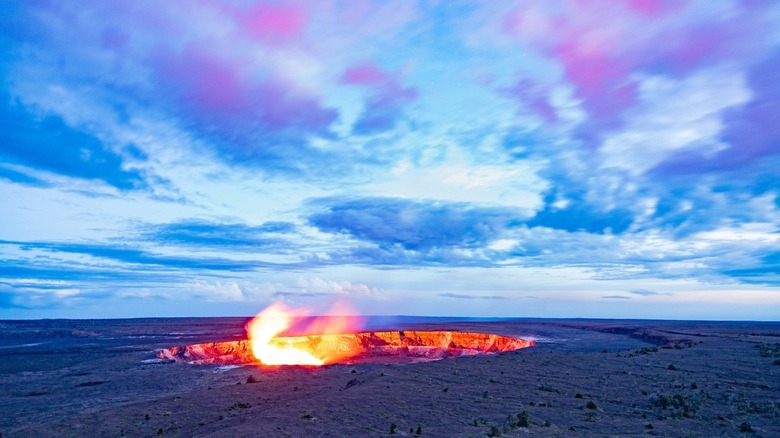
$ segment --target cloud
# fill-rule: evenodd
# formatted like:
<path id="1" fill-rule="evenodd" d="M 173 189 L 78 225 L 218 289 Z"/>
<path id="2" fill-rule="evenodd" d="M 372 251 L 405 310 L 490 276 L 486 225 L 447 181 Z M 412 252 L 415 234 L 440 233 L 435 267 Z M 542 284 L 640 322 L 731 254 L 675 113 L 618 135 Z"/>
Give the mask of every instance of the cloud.
<path id="1" fill-rule="evenodd" d="M 495 300 L 505 300 L 510 299 L 504 296 L 492 295 L 473 295 L 450 293 L 441 293 L 437 296 L 448 298 L 463 299 L 472 299 Z"/>
<path id="2" fill-rule="evenodd" d="M 347 297 L 365 303 L 403 297 L 420 309 L 445 302 L 463 314 L 515 292 L 518 284 L 542 301 L 573 285 L 586 287 L 594 308 L 610 308 L 599 296 L 636 303 L 675 300 L 700 303 L 768 297 L 777 286 L 780 197 L 779 5 L 773 1 L 578 0 L 475 3 L 455 9 L 445 2 L 183 0 L 173 3 L 94 2 L 76 9 L 61 0 L 10 3 L 1 15 L 0 104 L 0 138 L 0 196 L 7 211 L 0 219 L 0 283 L 8 287 L 0 305 L 43 306 L 109 299 L 153 299 L 176 308 L 178 301 L 233 304 L 278 299 Z"/>
<path id="3" fill-rule="evenodd" d="M 149 230 L 145 234 L 145 238 L 152 241 L 170 244 L 209 248 L 229 247 L 235 249 L 242 247 L 249 248 L 256 250 L 272 248 L 276 251 L 285 251 L 293 248 L 289 241 L 279 236 L 281 234 L 288 234 L 295 231 L 295 225 L 287 222 L 274 221 L 265 223 L 258 226 L 250 226 L 239 223 L 214 222 L 194 220 L 148 226 Z"/>
<path id="4" fill-rule="evenodd" d="M 515 84 L 508 88 L 501 90 L 506 96 L 515 100 L 527 111 L 538 116 L 546 123 L 556 123 L 559 119 L 558 111 L 551 101 L 550 95 L 552 91 L 550 86 L 541 82 L 532 80 L 531 78 L 520 77 Z"/>
<path id="5" fill-rule="evenodd" d="M 324 232 L 347 234 L 360 240 L 377 244 L 382 249 L 397 246 L 405 250 L 424 251 L 436 248 L 454 248 L 471 249 L 483 247 L 498 237 L 517 220 L 518 212 L 507 207 L 484 207 L 463 203 L 454 203 L 394 198 L 373 197 L 369 198 L 329 198 L 310 201 L 313 212 L 308 218 L 309 223 Z"/>
<path id="6" fill-rule="evenodd" d="M 267 221 L 255 228 L 259 231 L 267 233 L 293 233 L 297 228 L 295 224 L 289 222 L 279 221 Z"/>
<path id="7" fill-rule="evenodd" d="M 382 290 L 360 283 L 354 283 L 345 280 L 339 281 L 327 281 L 318 277 L 310 278 L 299 277 L 296 281 L 295 285 L 299 290 L 310 293 L 315 292 L 320 292 L 339 295 L 348 295 L 367 296 L 380 294 Z"/>
<path id="8" fill-rule="evenodd" d="M 246 297 L 244 292 L 239 284 L 233 281 L 217 281 L 212 283 L 206 281 L 200 280 L 192 283 L 190 286 L 192 293 L 195 297 L 202 297 L 209 300 L 218 301 L 244 301 Z"/>
<path id="9" fill-rule="evenodd" d="M 487 267 L 530 266 L 538 267 L 561 266 L 586 267 L 599 279 L 681 278 L 690 277 L 708 278 L 711 282 L 730 282 L 727 266 L 755 267 L 756 260 L 772 248 L 772 227 L 760 227 L 752 231 L 750 226 L 736 229 L 722 228 L 710 236 L 704 231 L 720 226 L 714 223 L 682 225 L 677 224 L 669 228 L 658 227 L 658 223 L 633 225 L 634 212 L 618 210 L 603 216 L 570 202 L 566 205 L 548 199 L 546 209 L 556 209 L 556 215 L 549 215 L 544 210 L 530 219 L 520 214 L 519 210 L 505 207 L 477 206 L 473 204 L 397 198 L 370 198 L 338 197 L 310 200 L 308 222 L 318 230 L 340 238 L 332 242 L 326 255 L 306 259 L 310 263 L 326 265 L 398 266 L 434 266 L 438 265 Z M 708 220 L 714 206 L 701 211 L 702 221 Z M 746 236 L 751 232 L 757 237 L 738 241 L 728 236 Z M 755 209 L 767 202 L 756 200 Z M 682 226 L 689 227 L 685 233 L 678 233 Z M 725 254 L 729 254 L 727 263 L 722 261 Z"/>
<path id="10" fill-rule="evenodd" d="M 42 90 L 59 89 L 74 96 L 72 101 L 85 107 L 95 106 L 107 122 L 86 124 L 85 136 L 115 129 L 147 117 L 184 127 L 210 148 L 213 155 L 228 162 L 263 169 L 271 173 L 298 172 L 297 165 L 302 156 L 313 156 L 319 152 L 309 144 L 314 138 L 333 137 L 329 126 L 339 118 L 339 110 L 322 104 L 322 92 L 317 72 L 327 55 L 311 43 L 306 31 L 309 13 L 302 6 L 286 2 L 245 6 L 227 2 L 205 2 L 185 0 L 182 4 L 149 9 L 141 5 L 97 4 L 82 8 L 77 14 L 67 14 L 60 1 L 29 5 L 17 20 L 39 32 L 19 35 L 30 50 L 16 53 L 9 63 L 9 76 L 14 96 L 26 103 L 33 101 L 42 106 L 42 111 L 57 112 L 64 118 L 74 118 L 85 110 L 79 107 L 70 115 L 59 103 L 41 100 Z M 94 156 L 99 147 L 81 146 L 92 152 L 94 159 L 105 163 L 104 172 L 111 171 L 117 161 L 109 155 Z M 68 62 L 64 70 L 41 60 L 60 56 Z M 71 154 L 61 147 L 60 160 L 71 166 L 78 153 Z M 114 176 L 109 181 L 118 186 L 126 181 Z"/>
<path id="11" fill-rule="evenodd" d="M 770 2 L 758 2 L 736 7 L 727 2 L 715 2 L 705 7 L 694 2 L 661 2 L 641 1 L 616 3 L 607 1 L 585 2 L 571 0 L 562 3 L 536 2 L 525 3 L 510 14 L 497 17 L 501 30 L 511 38 L 515 38 L 559 62 L 563 71 L 563 77 L 573 88 L 589 118 L 580 131 L 581 137 L 589 141 L 603 137 L 604 133 L 623 125 L 623 111 L 636 104 L 638 93 L 637 73 L 656 74 L 679 77 L 704 67 L 752 56 L 767 47 L 766 34 L 772 25 L 769 16 Z M 717 21 L 710 18 L 713 13 L 722 14 Z"/>
<path id="12" fill-rule="evenodd" d="M 780 252 L 776 251 L 772 251 L 764 253 L 756 258 L 759 260 L 753 262 L 752 266 L 736 269 L 732 268 L 728 269 L 723 269 L 724 274 L 748 283 L 774 285 L 780 285 Z"/>
<path id="13" fill-rule="evenodd" d="M 347 68 L 341 76 L 341 82 L 347 85 L 368 87 L 371 91 L 365 102 L 364 107 L 353 128 L 353 133 L 360 135 L 372 134 L 389 130 L 395 127 L 403 115 L 404 107 L 418 99 L 418 90 L 413 87 L 403 87 L 400 74 L 388 74 L 374 63 L 363 63 Z"/>
<path id="14" fill-rule="evenodd" d="M 780 139 L 780 128 L 778 122 L 780 111 L 780 93 L 775 85 L 780 81 L 780 51 L 776 51 L 768 57 L 750 68 L 747 77 L 747 83 L 751 92 L 751 99 L 741 105 L 731 108 L 723 114 L 722 118 L 724 126 L 719 135 L 723 147 L 715 151 L 685 150 L 673 156 L 658 166 L 657 171 L 660 176 L 688 176 L 712 173 L 732 173 L 739 181 L 747 178 L 776 180 L 773 170 L 780 160 L 780 148 L 776 147 Z"/>
<path id="15" fill-rule="evenodd" d="M 373 85 L 382 84 L 394 80 L 376 64 L 371 62 L 365 62 L 365 63 L 354 65 L 346 69 L 341 76 L 341 82 L 345 84 L 354 85 Z"/>
<path id="16" fill-rule="evenodd" d="M 63 307 L 77 305 L 87 300 L 99 300 L 109 298 L 113 295 L 100 288 L 84 289 L 79 286 L 66 282 L 34 284 L 36 282 L 19 282 L 15 281 L 5 282 L 0 281 L 0 309 L 22 309 L 26 310 L 41 309 L 62 309 Z"/>
<path id="17" fill-rule="evenodd" d="M 50 185 L 40 179 L 23 172 L 16 171 L 16 170 L 4 167 L 0 167 L 0 178 L 14 183 L 27 185 L 37 187 L 49 187 Z"/>
<path id="18" fill-rule="evenodd" d="M 294 291 L 276 291 L 271 295 L 275 299 L 279 299 L 284 300 L 288 299 L 305 298 L 314 298 L 326 296 L 331 295 L 327 292 L 316 292 Z"/>
<path id="19" fill-rule="evenodd" d="M 6 285 L 0 284 L 0 309 L 5 308 L 5 309 L 12 308 L 23 308 L 26 306 L 23 306 L 18 303 L 17 292 L 11 287 Z"/>
<path id="20" fill-rule="evenodd" d="M 45 112 L 60 116 L 73 126 L 72 120 L 87 119 L 77 127 L 109 144 L 106 150 L 115 149 L 108 137 L 120 131 L 135 131 L 150 123 L 181 131 L 184 155 L 208 155 L 229 165 L 247 167 L 276 177 L 333 175 L 339 166 L 350 167 L 349 139 L 339 138 L 332 129 L 341 119 L 343 109 L 330 102 L 341 102 L 338 75 L 353 58 L 365 59 L 409 26 L 420 15 L 417 1 L 405 2 L 402 6 L 369 0 L 357 6 L 348 2 L 302 2 L 295 0 L 253 2 L 184 0 L 176 5 L 156 5 L 108 3 L 92 4 L 71 12 L 63 1 L 14 5 L 12 14 L 3 18 L 5 32 L 0 44 L 9 47 L 9 56 L 0 62 L 11 95 L 27 105 L 36 104 Z M 417 89 L 402 85 L 398 75 L 387 74 L 385 82 L 369 85 L 363 113 L 355 127 L 355 132 L 374 133 L 391 130 L 403 116 L 403 107 L 416 98 Z M 117 187 L 126 187 L 132 173 L 125 161 L 121 169 L 131 175 L 112 176 L 109 181 Z M 57 100 L 57 93 L 71 96 L 68 106 Z M 109 156 L 102 156 L 107 173 L 114 165 Z M 137 136 L 148 140 L 150 132 L 138 132 Z M 338 142 L 339 147 L 321 147 L 328 142 Z"/>
<path id="21" fill-rule="evenodd" d="M 7 259 L 0 267 L 0 279 L 17 280 L 27 278 L 33 278 L 39 280 L 85 282 L 83 283 L 93 282 L 98 283 L 108 281 L 129 282 L 142 280 L 146 281 L 159 280 L 159 273 L 150 271 L 133 270 L 116 266 L 91 266 L 80 263 L 66 263 L 62 260 L 53 259 L 43 260 L 20 259 Z M 42 288 L 36 284 L 35 288 Z"/>
<path id="22" fill-rule="evenodd" d="M 172 104 L 172 110 L 191 119 L 203 134 L 211 138 L 223 154 L 240 162 L 262 165 L 269 160 L 281 167 L 294 165 L 288 161 L 298 154 L 317 152 L 307 146 L 310 137 L 327 136 L 330 125 L 338 118 L 338 112 L 319 103 L 317 98 L 284 74 L 264 74 L 259 77 L 244 67 L 243 61 L 230 58 L 218 53 L 219 48 L 212 48 L 200 43 L 192 43 L 180 51 L 167 48 L 159 51 L 154 61 L 159 90 Z"/>
<path id="23" fill-rule="evenodd" d="M 513 98 L 524 110 L 516 119 L 521 128 L 509 129 L 503 149 L 513 161 L 538 156 L 550 157 L 549 165 L 538 173 L 552 183 L 543 208 L 529 225 L 575 231 L 622 234 L 651 227 L 676 228 L 678 236 L 717 227 L 729 220 L 744 221 L 755 209 L 743 202 L 758 194 L 775 192 L 779 180 L 774 170 L 780 163 L 775 126 L 780 103 L 776 90 L 778 63 L 775 28 L 776 6 L 770 2 L 740 3 L 714 1 L 707 8 L 694 2 L 657 1 L 615 2 L 583 2 L 571 0 L 560 3 L 530 1 L 509 11 L 489 4 L 480 9 L 483 30 L 476 24 L 469 37 L 472 44 L 503 51 L 512 46 L 540 57 L 540 61 L 528 60 L 509 73 L 495 69 L 496 77 L 512 78 L 488 84 L 500 94 Z M 561 114 L 576 107 L 583 111 L 582 118 L 567 118 Z M 744 205 L 737 219 L 724 205 Z M 524 116 L 528 111 L 538 116 L 536 120 Z M 572 99 L 564 98 L 571 89 Z"/>
<path id="24" fill-rule="evenodd" d="M 70 177 L 91 180 L 101 181 L 120 190 L 132 190 L 146 187 L 147 183 L 144 177 L 139 171 L 127 168 L 123 156 L 109 149 L 100 139 L 89 133 L 68 124 L 60 116 L 48 112 L 40 108 L 28 108 L 0 92 L 0 124 L 4 127 L 0 132 L 0 162 L 27 167 Z M 5 176 L 15 182 L 36 185 L 42 184 L 39 179 L 7 168 L 3 170 Z"/>
<path id="25" fill-rule="evenodd" d="M 619 234 L 625 232 L 632 224 L 634 220 L 634 213 L 624 208 L 608 207 L 595 205 L 586 199 L 586 194 L 579 191 L 566 191 L 560 200 L 558 190 L 553 189 L 545 197 L 545 207 L 526 223 L 531 227 L 544 227 L 558 229 L 573 232 L 581 231 L 602 234 Z M 562 198 L 566 202 L 560 202 Z"/>
<path id="26" fill-rule="evenodd" d="M 254 4 L 246 11 L 242 10 L 236 11 L 243 31 L 252 37 L 264 42 L 279 44 L 289 40 L 294 40 L 300 38 L 306 27 L 307 21 L 307 14 L 305 10 L 297 5 L 280 3 Z"/>
<path id="27" fill-rule="evenodd" d="M 651 290 L 643 289 L 634 289 L 636 290 L 631 290 L 627 292 L 635 295 L 646 296 L 667 295 L 669 295 L 668 294 L 656 292 Z"/>
<path id="28" fill-rule="evenodd" d="M 641 175 L 667 160 L 673 159 L 679 154 L 683 156 L 697 154 L 703 157 L 710 156 L 727 147 L 719 137 L 726 118 L 732 108 L 739 106 L 750 100 L 751 94 L 741 73 L 728 70 L 714 69 L 693 73 L 680 80 L 659 76 L 648 76 L 641 79 L 638 84 L 637 101 L 634 107 L 624 112 L 624 126 L 611 133 L 600 146 L 599 153 L 603 167 L 621 169 L 632 175 Z"/>
<path id="29" fill-rule="evenodd" d="M 242 261 L 212 257 L 189 257 L 160 255 L 141 249 L 120 245 L 115 246 L 109 245 L 78 243 L 30 242 L 3 241 L 0 244 L 9 245 L 17 245 L 23 250 L 42 250 L 57 253 L 65 253 L 89 255 L 98 259 L 105 259 L 132 265 L 142 265 L 181 269 L 228 271 L 247 271 L 263 267 L 268 267 L 275 264 L 265 262 L 253 261 Z"/>

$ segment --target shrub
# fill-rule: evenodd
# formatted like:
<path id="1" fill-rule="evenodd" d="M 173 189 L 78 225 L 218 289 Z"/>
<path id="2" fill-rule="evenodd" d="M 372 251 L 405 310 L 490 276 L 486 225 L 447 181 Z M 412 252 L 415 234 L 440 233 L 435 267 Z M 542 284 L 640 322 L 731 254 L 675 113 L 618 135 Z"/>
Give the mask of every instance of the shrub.
<path id="1" fill-rule="evenodd" d="M 662 410 L 670 409 L 673 417 L 689 417 L 696 412 L 698 405 L 697 400 L 680 394 L 675 394 L 671 396 L 664 395 L 652 396 L 650 399 L 652 406 L 659 408 Z"/>
<path id="2" fill-rule="evenodd" d="M 522 427 L 526 428 L 530 426 L 530 423 L 528 413 L 525 411 L 523 411 L 517 414 L 517 423 L 519 427 Z"/>
<path id="3" fill-rule="evenodd" d="M 227 410 L 232 411 L 238 409 L 246 409 L 251 407 L 252 406 L 248 403 L 242 402 L 238 402 L 231 405 Z"/>
<path id="4" fill-rule="evenodd" d="M 526 428 L 530 427 L 531 423 L 529 419 L 528 413 L 526 411 L 522 411 L 515 416 L 510 415 L 507 419 L 506 423 L 503 426 L 503 432 L 507 432 L 511 430 L 517 429 L 519 427 Z M 476 426 L 476 420 L 475 423 Z"/>

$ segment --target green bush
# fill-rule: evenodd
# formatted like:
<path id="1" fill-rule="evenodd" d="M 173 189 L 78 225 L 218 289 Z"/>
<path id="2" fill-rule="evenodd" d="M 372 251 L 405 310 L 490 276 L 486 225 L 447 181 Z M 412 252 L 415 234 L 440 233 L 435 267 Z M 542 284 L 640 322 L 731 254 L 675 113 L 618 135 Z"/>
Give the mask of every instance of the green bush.
<path id="1" fill-rule="evenodd" d="M 522 411 L 522 412 L 517 414 L 517 421 L 518 427 L 522 427 L 526 428 L 530 426 L 530 423 L 528 414 L 526 411 Z"/>
<path id="2" fill-rule="evenodd" d="M 502 434 L 500 430 L 497 426 L 493 425 L 490 428 L 489 432 L 487 434 L 488 437 L 497 437 L 501 435 Z"/>

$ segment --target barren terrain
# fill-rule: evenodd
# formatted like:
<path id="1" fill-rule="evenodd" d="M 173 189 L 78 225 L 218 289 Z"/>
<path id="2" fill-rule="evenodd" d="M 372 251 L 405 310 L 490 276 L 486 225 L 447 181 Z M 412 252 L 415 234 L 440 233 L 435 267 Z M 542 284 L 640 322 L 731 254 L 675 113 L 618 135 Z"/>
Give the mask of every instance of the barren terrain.
<path id="1" fill-rule="evenodd" d="M 156 349 L 199 343 L 242 339 L 245 319 L 240 318 L 0 321 L 0 431 L 2 437 L 81 436 L 222 436 L 229 437 L 270 436 L 287 437 L 440 436 L 683 436 L 700 437 L 725 436 L 780 437 L 780 323 L 747 323 L 590 320 L 538 320 L 480 321 L 408 320 L 378 323 L 384 329 L 452 330 L 492 333 L 536 340 L 537 346 L 499 355 L 467 357 L 425 363 L 332 365 L 323 367 L 236 367 L 164 363 L 154 358 Z"/>

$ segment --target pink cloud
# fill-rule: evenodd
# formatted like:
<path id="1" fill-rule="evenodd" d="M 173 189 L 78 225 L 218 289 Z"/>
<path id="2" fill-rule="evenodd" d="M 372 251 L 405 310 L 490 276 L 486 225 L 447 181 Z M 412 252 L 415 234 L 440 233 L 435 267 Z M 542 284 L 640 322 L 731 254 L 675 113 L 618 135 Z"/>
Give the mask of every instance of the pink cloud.
<path id="1" fill-rule="evenodd" d="M 550 103 L 548 98 L 549 92 L 549 87 L 544 84 L 539 83 L 526 78 L 520 78 L 516 84 L 504 91 L 505 95 L 518 101 L 524 108 L 529 110 L 540 117 L 547 122 L 556 122 L 559 118 L 556 110 Z"/>
<path id="2" fill-rule="evenodd" d="M 671 76 L 684 76 L 696 70 L 731 60 L 743 60 L 760 52 L 759 48 L 766 45 L 766 21 L 759 18 L 763 11 L 760 2 L 751 3 L 752 7 L 737 7 L 729 14 L 717 20 L 697 9 L 694 3 L 677 0 L 633 0 L 625 2 L 590 0 L 570 0 L 563 2 L 539 2 L 525 4 L 508 17 L 502 18 L 501 28 L 506 35 L 515 38 L 558 60 L 563 68 L 564 79 L 571 85 L 589 116 L 588 125 L 584 129 L 593 132 L 619 128 L 623 113 L 635 103 L 638 77 L 642 74 L 661 74 Z"/>
<path id="3" fill-rule="evenodd" d="M 682 0 L 628 0 L 628 6 L 635 11 L 640 14 L 647 16 L 655 17 L 673 12 L 676 9 L 682 5 Z"/>
<path id="4" fill-rule="evenodd" d="M 388 76 L 379 66 L 372 62 L 367 62 L 353 66 L 345 70 L 340 79 L 341 83 L 353 85 L 363 85 L 376 84 L 388 81 Z"/>
<path id="5" fill-rule="evenodd" d="M 247 11 L 237 11 L 238 20 L 243 30 L 252 37 L 262 41 L 273 41 L 293 39 L 301 35 L 306 28 L 307 20 L 307 15 L 305 10 L 292 4 L 256 4 Z"/>
<path id="6" fill-rule="evenodd" d="M 191 44 L 180 53 L 167 50 L 160 53 L 157 58 L 157 73 L 162 97 L 168 95 L 176 109 L 205 128 L 231 136 L 243 137 L 259 127 L 267 132 L 284 132 L 284 136 L 298 136 L 302 138 L 314 134 L 323 134 L 338 116 L 337 111 L 322 106 L 315 97 L 302 92 L 290 81 L 268 76 L 256 78 L 247 71 L 242 60 L 218 56 L 210 49 L 201 45 Z"/>
<path id="7" fill-rule="evenodd" d="M 415 101 L 418 96 L 418 92 L 416 88 L 412 87 L 405 88 L 394 82 L 382 87 L 376 90 L 374 94 L 367 99 L 363 112 L 358 119 L 353 129 L 356 134 L 368 134 L 385 131 L 394 128 L 402 117 L 404 112 L 405 106 Z"/>
<path id="8" fill-rule="evenodd" d="M 282 80 L 268 80 L 251 91 L 258 102 L 257 109 L 257 114 L 267 127 L 278 130 L 294 128 L 301 130 L 305 133 L 323 133 L 338 117 L 337 111 L 322 107 L 316 99 L 296 93 L 294 87 Z"/>
<path id="9" fill-rule="evenodd" d="M 371 91 L 365 102 L 363 111 L 353 127 L 353 131 L 358 134 L 370 134 L 388 130 L 394 128 L 403 115 L 405 107 L 416 100 L 418 96 L 418 90 L 414 87 L 404 87 L 399 73 L 394 74 L 383 71 L 375 62 L 364 62 L 348 68 L 344 71 L 341 77 L 341 83 L 349 85 L 368 87 Z"/>
<path id="10" fill-rule="evenodd" d="M 723 132 L 723 138 L 731 147 L 722 151 L 716 158 L 720 165 L 725 168 L 733 168 L 745 163 L 760 162 L 770 155 L 780 156 L 780 86 L 780 50 L 774 54 L 753 67 L 748 76 L 748 82 L 754 93 L 754 99 L 742 107 L 735 109 L 724 116 L 725 128 Z"/>
<path id="11" fill-rule="evenodd" d="M 248 85 L 241 75 L 239 70 L 227 60 L 220 58 L 203 47 L 196 45 L 190 45 L 179 54 L 165 51 L 158 57 L 158 72 L 162 84 L 171 89 L 182 103 L 184 108 L 220 114 L 229 113 L 238 113 L 247 110 L 248 102 L 246 98 Z"/>

